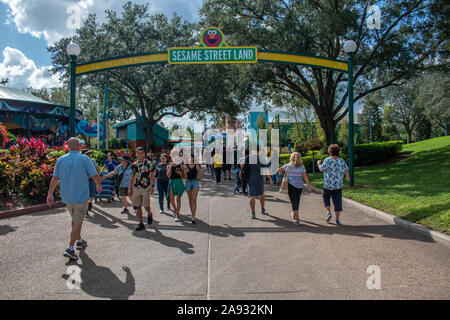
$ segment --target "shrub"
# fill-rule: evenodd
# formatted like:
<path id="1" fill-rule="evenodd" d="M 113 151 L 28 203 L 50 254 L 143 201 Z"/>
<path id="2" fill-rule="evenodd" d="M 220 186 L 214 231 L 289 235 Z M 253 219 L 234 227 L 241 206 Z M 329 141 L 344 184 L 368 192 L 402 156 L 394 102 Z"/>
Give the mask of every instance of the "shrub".
<path id="1" fill-rule="evenodd" d="M 1 125 L 0 126 L 0 149 L 6 148 L 4 147 L 11 141 L 9 137 L 5 127 Z"/>
<path id="2" fill-rule="evenodd" d="M 33 168 L 28 174 L 24 176 L 20 184 L 20 188 L 24 197 L 28 200 L 35 202 L 43 202 L 46 198 L 46 191 L 48 188 L 53 172 L 54 168 L 48 166 L 44 164 L 43 167 Z"/>
<path id="3" fill-rule="evenodd" d="M 51 149 L 50 151 L 49 149 L 48 158 L 51 159 L 57 159 L 62 156 L 68 153 L 64 150 L 59 150 Z"/>
<path id="4" fill-rule="evenodd" d="M 377 142 L 362 144 L 356 146 L 354 151 L 355 157 L 355 165 L 360 166 L 365 165 L 369 165 L 384 161 L 389 159 L 400 153 L 402 147 L 403 141 L 388 141 L 386 142 Z"/>
<path id="5" fill-rule="evenodd" d="M 301 153 L 302 155 L 307 153 L 308 151 L 313 150 L 319 150 L 323 148 L 325 144 L 324 141 L 317 139 L 310 139 L 312 140 L 307 140 L 303 141 L 299 140 L 295 143 L 294 150 L 297 152 Z"/>
<path id="6" fill-rule="evenodd" d="M 47 160 L 47 151 L 48 147 L 43 140 L 39 139 L 32 138 L 28 140 L 29 139 L 23 138 L 19 138 L 17 145 L 10 148 L 10 153 L 14 156 L 18 156 L 22 160 L 28 159 L 36 162 L 36 165 L 39 165 Z"/>
<path id="7" fill-rule="evenodd" d="M 14 184 L 13 183 L 11 173 L 12 170 L 10 164 L 6 161 L 0 159 L 0 197 L 6 198 L 10 192 Z"/>
<path id="8" fill-rule="evenodd" d="M 109 142 L 109 147 L 112 149 L 118 149 L 125 148 L 127 145 L 126 140 L 124 139 L 111 138 Z"/>
<path id="9" fill-rule="evenodd" d="M 304 157 L 302 154 L 302 159 L 305 167 L 308 172 L 310 173 L 312 172 L 312 168 L 313 162 L 312 152 L 308 152 Z M 320 171 L 319 170 L 317 166 L 317 162 L 318 160 L 322 160 L 322 161 L 326 158 L 330 156 L 326 154 L 321 154 L 320 152 L 316 151 L 314 151 L 314 163 L 316 172 Z M 292 154 L 281 154 L 280 157 L 280 166 L 282 166 L 287 163 L 289 162 L 290 156 Z M 347 162 L 347 156 L 341 153 L 340 156 L 342 158 Z"/>

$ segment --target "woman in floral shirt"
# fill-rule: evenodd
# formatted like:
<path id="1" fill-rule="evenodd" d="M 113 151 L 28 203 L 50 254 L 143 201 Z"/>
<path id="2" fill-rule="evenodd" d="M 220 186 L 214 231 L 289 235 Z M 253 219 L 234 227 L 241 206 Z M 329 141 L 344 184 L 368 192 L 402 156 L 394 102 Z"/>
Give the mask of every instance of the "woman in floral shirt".
<path id="1" fill-rule="evenodd" d="M 320 171 L 324 173 L 324 186 L 323 197 L 324 205 L 327 210 L 326 222 L 330 221 L 332 217 L 330 207 L 330 199 L 331 197 L 334 205 L 336 220 L 335 218 L 336 225 L 341 225 L 339 218 L 342 211 L 342 198 L 343 178 L 344 174 L 348 183 L 350 180 L 349 170 L 345 161 L 339 157 L 340 152 L 340 148 L 337 144 L 333 144 L 328 147 L 328 153 L 331 155 L 325 159 L 323 163 L 319 160 L 317 163 Z"/>

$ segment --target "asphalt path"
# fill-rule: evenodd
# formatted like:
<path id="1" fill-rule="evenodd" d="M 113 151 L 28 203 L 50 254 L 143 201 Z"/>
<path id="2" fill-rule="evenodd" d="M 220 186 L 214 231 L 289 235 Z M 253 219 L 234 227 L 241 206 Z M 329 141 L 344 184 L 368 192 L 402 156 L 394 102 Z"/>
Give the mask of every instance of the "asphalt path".
<path id="1" fill-rule="evenodd" d="M 341 218 L 342 226 L 326 223 L 320 194 L 302 194 L 300 213 L 301 225 L 295 226 L 290 216 L 289 197 L 266 185 L 266 215 L 261 214 L 258 202 L 256 220 L 251 220 L 247 196 L 232 194 L 234 181 L 226 181 L 218 186 L 207 180 L 206 188 L 199 193 L 197 224 L 191 225 L 187 195 L 182 196 L 182 222 L 175 222 L 170 211 L 160 215 L 156 195 L 152 196 L 151 205 L 155 222 L 144 231 L 135 231 L 136 218 L 132 209 L 130 215 L 121 214 L 120 202 L 100 202 L 94 205 L 94 212 L 84 220 L 83 235 L 89 246 L 80 252 L 78 262 L 70 262 L 62 254 L 67 245 L 70 231 L 70 216 L 64 208 L 0 220 L 0 299 L 450 299 L 450 250 L 420 235 L 385 222 L 356 208 L 346 208 Z"/>

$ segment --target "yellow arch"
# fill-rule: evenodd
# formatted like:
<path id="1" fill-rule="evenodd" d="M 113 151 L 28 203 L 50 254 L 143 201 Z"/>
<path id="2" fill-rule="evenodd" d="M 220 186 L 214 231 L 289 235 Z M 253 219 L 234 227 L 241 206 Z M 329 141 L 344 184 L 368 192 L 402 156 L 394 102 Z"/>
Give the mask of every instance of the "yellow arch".
<path id="1" fill-rule="evenodd" d="M 168 52 L 160 52 L 158 53 L 153 53 L 122 57 L 111 58 L 87 63 L 77 65 L 75 74 L 79 75 L 106 70 L 124 67 L 151 64 L 168 63 Z M 347 62 L 317 57 L 308 56 L 297 54 L 281 52 L 272 52 L 258 51 L 257 53 L 258 61 L 263 62 L 286 63 L 299 64 L 314 67 L 331 69 L 344 72 L 348 72 L 348 66 Z"/>

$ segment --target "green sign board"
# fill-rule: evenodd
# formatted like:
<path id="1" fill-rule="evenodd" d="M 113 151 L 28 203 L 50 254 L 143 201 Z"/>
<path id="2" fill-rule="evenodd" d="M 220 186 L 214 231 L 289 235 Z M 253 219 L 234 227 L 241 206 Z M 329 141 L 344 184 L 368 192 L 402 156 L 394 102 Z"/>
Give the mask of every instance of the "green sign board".
<path id="1" fill-rule="evenodd" d="M 205 30 L 202 34 L 200 44 L 196 47 L 186 47 L 168 48 L 168 62 L 171 64 L 178 64 L 227 63 L 254 63 L 258 61 L 257 51 L 257 47 L 234 47 L 230 46 L 225 42 L 223 33 L 220 29 L 212 27 Z"/>

